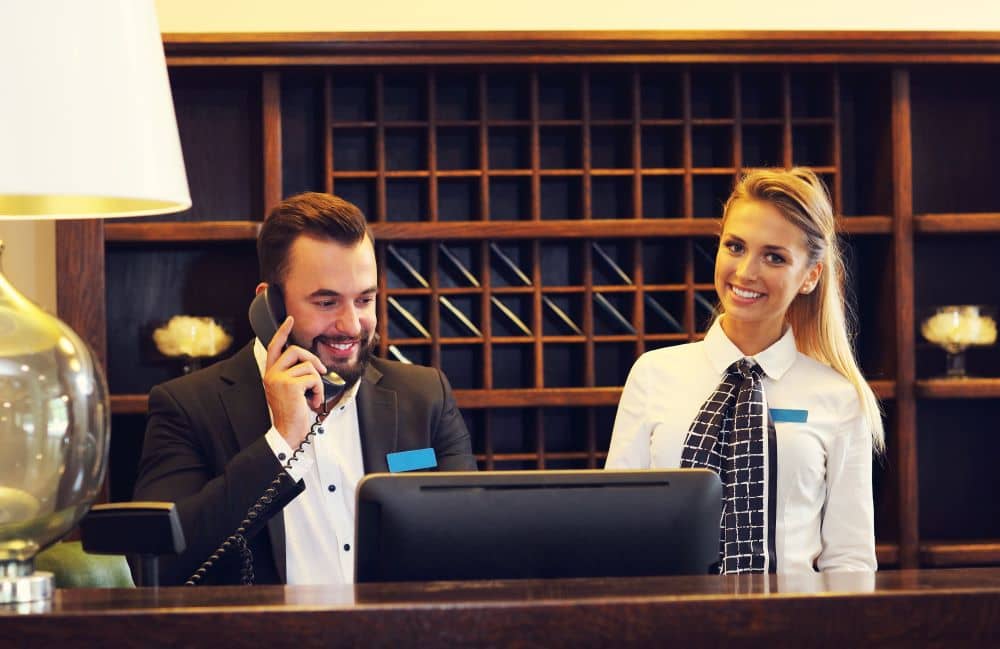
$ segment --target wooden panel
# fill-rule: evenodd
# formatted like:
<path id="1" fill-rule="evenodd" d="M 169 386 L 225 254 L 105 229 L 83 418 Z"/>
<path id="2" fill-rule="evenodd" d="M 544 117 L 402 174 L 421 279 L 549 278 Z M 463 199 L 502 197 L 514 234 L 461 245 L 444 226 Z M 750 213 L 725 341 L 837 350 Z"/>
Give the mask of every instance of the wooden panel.
<path id="1" fill-rule="evenodd" d="M 913 569 L 919 565 L 918 500 L 918 481 L 916 435 L 916 406 L 913 395 L 915 368 L 913 353 L 914 333 L 912 174 L 910 135 L 909 69 L 899 68 L 893 71 L 892 83 L 893 195 L 894 201 L 893 244 L 896 327 L 895 335 L 896 361 L 895 448 L 893 452 L 898 478 L 900 567 Z"/>
<path id="2" fill-rule="evenodd" d="M 840 76 L 839 71 L 833 73 L 832 82 L 832 115 L 833 129 L 831 138 L 833 168 L 839 171 L 843 168 L 842 153 L 842 126 L 841 115 Z M 844 214 L 843 187 L 843 173 L 837 173 L 833 185 L 830 189 L 833 201 L 835 214 Z"/>
<path id="3" fill-rule="evenodd" d="M 854 296 L 854 305 L 857 321 L 856 354 L 864 375 L 873 379 L 894 379 L 896 372 L 896 347 L 888 342 L 895 339 L 896 316 L 893 265 L 893 240 L 889 237 L 853 237 L 846 237 L 846 245 L 842 253 L 847 261 L 849 282 L 846 294 Z"/>
<path id="4" fill-rule="evenodd" d="M 278 199 L 307 191 L 330 191 L 323 180 L 330 175 L 326 165 L 327 146 L 331 140 L 323 135 L 328 129 L 324 107 L 325 82 L 326 75 L 323 69 L 285 69 L 277 73 L 280 80 L 279 85 L 278 124 L 280 131 L 280 170 L 281 182 Z M 262 215 L 267 213 L 269 205 L 265 205 Z M 265 180 L 270 177 L 265 169 Z M 255 215 L 246 215 L 253 220 Z M 266 79 L 266 71 L 262 74 Z"/>
<path id="5" fill-rule="evenodd" d="M 164 316 L 221 301 L 246 339 L 245 296 L 229 287 L 256 281 L 252 249 L 264 208 L 291 191 L 330 189 L 358 203 L 371 218 L 383 270 L 379 293 L 414 306 L 432 339 L 399 328 L 394 311 L 380 298 L 380 354 L 399 352 L 419 363 L 440 365 L 451 376 L 483 469 L 601 466 L 625 373 L 637 355 L 649 349 L 701 339 L 713 296 L 712 265 L 720 205 L 741 165 L 810 164 L 829 182 L 849 242 L 859 303 L 859 359 L 879 398 L 888 399 L 889 460 L 876 474 L 880 562 L 884 565 L 948 565 L 995 560 L 988 543 L 966 550 L 920 542 L 917 509 L 934 457 L 918 465 L 916 397 L 928 416 L 919 440 L 941 451 L 951 400 L 1000 397 L 999 378 L 956 383 L 914 378 L 935 375 L 939 357 L 914 334 L 924 307 L 949 299 L 991 301 L 977 281 L 989 275 L 987 260 L 1000 219 L 989 173 L 993 125 L 980 128 L 996 98 L 996 66 L 933 66 L 929 62 L 1000 62 L 1000 36 L 994 33 L 541 32 L 509 33 L 167 35 L 166 43 L 195 208 L 185 215 L 132 222 L 109 221 L 101 234 L 69 235 L 76 224 L 60 224 L 60 314 L 90 340 L 114 339 L 113 406 L 126 436 L 138 436 L 148 382 L 177 373 L 140 359 L 149 313 L 128 314 L 134 306 Z M 933 532 L 954 518 L 957 541 L 991 534 L 968 510 L 944 514 L 946 502 L 929 497 Z M 968 497 L 978 492 L 977 458 L 959 459 L 938 478 Z M 390 241 L 405 251 L 427 279 L 427 288 L 406 283 L 385 259 Z M 501 277 L 491 243 L 516 252 L 529 286 Z M 462 254 L 480 286 L 448 276 L 441 241 Z M 175 289 L 195 267 L 214 268 L 226 291 L 208 281 L 186 297 Z M 439 302 L 454 301 L 483 334 L 462 330 Z M 970 371 L 991 374 L 995 350 L 970 351 Z M 548 298 L 570 312 L 582 334 L 553 323 Z M 116 272 L 114 295 L 103 301 L 105 243 Z M 239 247 L 238 264 L 199 266 L 194 250 L 222 259 Z M 494 297 L 519 315 L 532 333 L 517 332 L 498 310 Z M 615 327 L 597 297 L 610 301 L 635 331 Z M 650 307 L 648 298 L 658 299 L 681 324 L 674 328 Z M 628 279 L 613 276 L 592 245 L 606 250 Z M 868 62 L 875 65 L 825 65 L 836 61 Z M 162 260 L 153 268 L 139 257 Z"/>
<path id="6" fill-rule="evenodd" d="M 263 143 L 262 159 L 263 191 L 262 204 L 264 213 L 268 212 L 281 201 L 283 188 L 282 165 L 281 95 L 281 79 L 279 73 L 271 71 L 262 74 L 261 86 L 262 104 L 262 137 Z"/>
<path id="7" fill-rule="evenodd" d="M 198 221 L 210 219 L 231 220 L 258 218 L 262 210 L 262 88 L 260 74 L 250 70 L 170 69 L 171 87 L 180 138 L 192 201 L 192 208 L 184 212 L 152 218 L 153 221 Z"/>
<path id="8" fill-rule="evenodd" d="M 997 479 L 992 460 L 1000 454 L 1000 440 L 989 423 L 1000 414 L 1000 402 L 995 399 L 987 400 L 949 399 L 945 400 L 919 400 L 917 411 L 918 431 L 919 531 L 921 538 L 933 542 L 959 543 L 984 539 L 1000 539 L 1000 501 L 992 496 L 997 488 Z"/>
<path id="9" fill-rule="evenodd" d="M 105 285 L 104 222 L 100 220 L 71 220 L 56 222 L 56 256 L 57 306 L 58 316 L 86 342 L 96 354 L 99 363 L 107 373 L 107 351 L 105 323 L 106 301 Z"/>
<path id="10" fill-rule="evenodd" d="M 891 68 L 876 66 L 842 67 L 838 68 L 840 104 L 838 108 L 842 161 L 840 178 L 843 192 L 842 213 L 850 215 L 869 214 L 891 214 L 893 209 L 892 142 L 891 113 L 892 106 L 891 83 Z"/>
<path id="11" fill-rule="evenodd" d="M 386 181 L 386 159 L 384 114 L 385 110 L 384 73 L 376 72 L 374 81 L 375 95 L 375 124 L 376 138 L 375 142 L 376 168 L 376 194 L 374 214 L 367 213 L 369 220 L 381 223 L 385 221 L 387 212 Z M 325 137 L 333 137 L 328 132 Z M 336 184 L 333 191 L 337 191 Z"/>
<path id="12" fill-rule="evenodd" d="M 996 212 L 1000 207 L 996 196 L 994 167 L 1000 133 L 994 106 L 1000 103 L 1000 66 L 968 67 L 944 66 L 919 66 L 911 69 L 911 83 L 913 166 L 914 177 L 922 179 L 913 186 L 913 208 L 918 213 L 953 213 Z"/>

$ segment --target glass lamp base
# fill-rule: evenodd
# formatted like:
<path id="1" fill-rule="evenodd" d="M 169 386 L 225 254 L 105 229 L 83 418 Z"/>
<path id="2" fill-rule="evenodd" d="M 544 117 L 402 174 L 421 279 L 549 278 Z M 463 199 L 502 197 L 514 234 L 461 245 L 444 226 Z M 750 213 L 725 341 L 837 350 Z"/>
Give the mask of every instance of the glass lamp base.
<path id="1" fill-rule="evenodd" d="M 962 379 L 967 378 L 965 359 L 965 349 L 954 352 L 946 352 L 946 378 L 953 379 Z"/>
<path id="2" fill-rule="evenodd" d="M 52 573 L 40 571 L 27 575 L 0 577 L 0 604 L 17 604 L 51 599 L 54 591 L 54 577 Z"/>
<path id="3" fill-rule="evenodd" d="M 184 356 L 182 359 L 182 373 L 186 375 L 201 369 L 202 363 L 202 357 Z"/>

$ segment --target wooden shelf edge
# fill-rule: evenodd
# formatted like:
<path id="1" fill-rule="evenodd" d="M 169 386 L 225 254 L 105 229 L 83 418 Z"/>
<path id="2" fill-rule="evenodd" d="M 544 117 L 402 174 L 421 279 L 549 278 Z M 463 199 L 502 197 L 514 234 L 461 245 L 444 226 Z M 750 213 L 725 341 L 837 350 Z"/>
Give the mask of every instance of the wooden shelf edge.
<path id="1" fill-rule="evenodd" d="M 547 460 L 586 460 L 593 457 L 597 460 L 605 460 L 608 453 L 600 451 L 592 453 L 585 451 L 567 451 L 563 452 L 551 451 L 546 451 L 542 453 L 494 453 L 490 455 L 482 453 L 476 455 L 477 461 L 486 461 L 491 457 L 495 462 L 516 461 L 536 461 L 541 457 Z"/>
<path id="2" fill-rule="evenodd" d="M 105 241 L 114 242 L 196 242 L 256 240 L 261 224 L 257 221 L 202 221 L 192 222 L 177 222 L 105 223 Z"/>
<path id="3" fill-rule="evenodd" d="M 918 215 L 914 216 L 914 228 L 917 233 L 951 233 L 955 234 L 983 232 L 1000 232 L 1000 213 L 966 213 L 944 214 L 939 213 Z"/>
<path id="4" fill-rule="evenodd" d="M 920 548 L 921 566 L 931 568 L 940 568 L 962 566 L 979 566 L 1000 564 L 1000 539 L 981 540 L 960 542 L 931 542 L 921 544 Z"/>
<path id="5" fill-rule="evenodd" d="M 455 389 L 454 394 L 459 408 L 473 409 L 515 407 L 556 407 L 615 406 L 619 403 L 622 387 L 609 387 L 498 389 L 489 390 L 469 389 Z M 147 396 L 143 394 L 115 394 L 110 397 L 112 414 L 146 414 Z M 891 381 L 872 381 L 872 386 L 879 398 L 892 398 L 884 395 L 894 393 L 894 387 Z"/>
<path id="6" fill-rule="evenodd" d="M 857 235 L 864 234 L 888 234 L 892 232 L 892 218 L 888 216 L 849 216 L 847 217 L 839 217 L 837 221 L 837 226 L 838 232 Z"/>
<path id="7" fill-rule="evenodd" d="M 598 387 L 592 388 L 505 389 L 493 390 L 455 390 L 454 394 L 459 408 L 476 409 L 495 407 L 600 406 L 613 406 L 618 404 L 622 388 L 618 387 Z M 112 414 L 145 414 L 147 409 L 147 396 L 143 394 L 117 394 L 110 397 Z"/>
<path id="8" fill-rule="evenodd" d="M 916 395 L 921 398 L 934 399 L 979 398 L 991 398 L 1000 397 L 1000 378 L 969 378 L 965 379 L 925 379 L 916 381 Z"/>
<path id="9" fill-rule="evenodd" d="M 781 56 L 822 56 L 826 60 L 880 60 L 907 61 L 990 60 L 1000 55 L 1000 36 L 995 32 L 837 31 L 809 31 L 588 30 L 580 31 L 332 32 L 302 33 L 164 33 L 163 38 L 167 60 L 170 65 L 239 64 L 277 65 L 288 62 L 321 64 L 349 59 L 383 61 L 390 56 L 448 61 L 461 57 L 465 62 L 531 57 L 534 63 L 544 58 L 564 62 L 585 57 L 627 56 L 658 60 L 697 56 L 731 60 L 773 58 Z"/>
<path id="10" fill-rule="evenodd" d="M 879 568 L 896 567 L 899 563 L 899 548 L 898 544 L 892 543 L 876 543 L 876 557 Z"/>
<path id="11" fill-rule="evenodd" d="M 378 222 L 369 224 L 376 240 L 394 241 L 401 240 L 476 239 L 624 237 L 669 236 L 714 236 L 718 234 L 718 218 L 702 218 L 698 219 L 618 219 L 592 220 L 510 221 L 390 222 Z M 212 221 L 207 222 L 111 223 L 105 225 L 105 239 L 112 242 L 184 242 L 256 240 L 261 222 L 251 221 Z"/>
<path id="12" fill-rule="evenodd" d="M 563 388 L 480 390 L 455 390 L 455 396 L 460 408 L 474 409 L 496 407 L 616 406 L 618 402 L 623 388 L 617 387 L 598 387 L 594 388 Z"/>
<path id="13" fill-rule="evenodd" d="M 148 397 L 144 394 L 115 394 L 110 396 L 111 414 L 146 414 L 148 405 Z"/>
<path id="14" fill-rule="evenodd" d="M 896 398 L 896 388 L 895 381 L 889 380 L 872 380 L 868 383 L 879 400 L 890 400 Z"/>
<path id="15" fill-rule="evenodd" d="M 480 239 L 505 239 L 528 238 L 551 239 L 607 237 L 620 238 L 636 238 L 652 236 L 679 237 L 688 236 L 717 236 L 720 220 L 713 218 L 699 219 L 619 219 L 584 220 L 520 221 L 497 222 L 491 221 L 397 223 L 386 222 L 370 224 L 376 239 L 395 240 Z"/>
<path id="16" fill-rule="evenodd" d="M 377 240 L 394 241 L 416 241 L 446 239 L 580 238 L 638 238 L 654 236 L 673 237 L 710 237 L 719 234 L 719 218 L 674 218 L 652 219 L 626 219 L 514 221 L 382 222 L 370 223 L 372 231 Z M 260 221 L 205 221 L 201 222 L 168 222 L 108 223 L 104 225 L 105 241 L 119 243 L 196 242 L 252 241 L 256 239 L 261 225 Z M 884 216 L 842 217 L 838 222 L 840 231 L 849 234 L 888 234 L 891 229 L 891 218 Z"/>

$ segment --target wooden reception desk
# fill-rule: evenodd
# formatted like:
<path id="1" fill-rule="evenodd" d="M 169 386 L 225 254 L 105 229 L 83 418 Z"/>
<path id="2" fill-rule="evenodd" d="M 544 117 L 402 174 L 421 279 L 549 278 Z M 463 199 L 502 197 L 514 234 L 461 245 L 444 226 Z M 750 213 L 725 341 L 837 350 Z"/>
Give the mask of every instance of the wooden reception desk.
<path id="1" fill-rule="evenodd" d="M 695 577 L 396 584 L 369 584 L 352 587 L 180 587 L 153 589 L 59 590 L 50 604 L 0 612 L 0 645 L 71 647 L 208 647 L 215 649 L 242 647 L 397 647 L 532 646 L 613 647 L 821 646 L 842 649 L 865 646 L 935 647 L 1000 647 L 1000 568 L 885 572 L 874 575 L 808 575 L 796 578 L 756 576 L 734 577 Z"/>

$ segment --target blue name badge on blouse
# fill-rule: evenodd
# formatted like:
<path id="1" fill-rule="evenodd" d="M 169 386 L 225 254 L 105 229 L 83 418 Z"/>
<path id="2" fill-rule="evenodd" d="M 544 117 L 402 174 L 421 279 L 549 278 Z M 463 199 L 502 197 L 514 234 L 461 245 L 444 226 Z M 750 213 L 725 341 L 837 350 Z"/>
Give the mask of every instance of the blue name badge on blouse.
<path id="1" fill-rule="evenodd" d="M 807 410 L 793 409 L 783 409 L 771 408 L 770 411 L 773 422 L 806 423 L 809 415 Z"/>
<path id="2" fill-rule="evenodd" d="M 437 466 L 436 456 L 433 448 L 424 448 L 420 449 L 390 453 L 386 455 L 389 471 L 395 473 L 413 471 L 438 467 Z"/>

